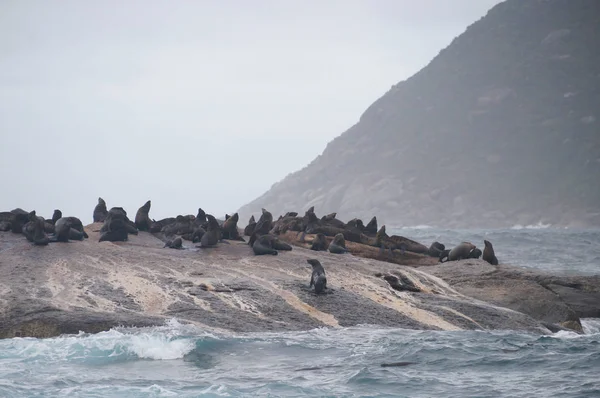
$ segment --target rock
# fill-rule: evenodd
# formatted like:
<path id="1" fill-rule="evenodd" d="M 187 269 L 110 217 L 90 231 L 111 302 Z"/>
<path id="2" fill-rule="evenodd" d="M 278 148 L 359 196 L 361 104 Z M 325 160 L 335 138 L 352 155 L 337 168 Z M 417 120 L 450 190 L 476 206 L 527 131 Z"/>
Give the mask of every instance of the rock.
<path id="1" fill-rule="evenodd" d="M 422 261 L 431 261 L 430 257 L 414 254 L 406 259 L 418 260 L 413 267 L 376 260 L 358 256 L 362 247 L 354 247 L 355 255 L 341 255 L 311 251 L 301 244 L 276 256 L 254 256 L 250 247 L 243 242 L 233 241 L 210 250 L 163 250 L 163 242 L 146 231 L 131 236 L 127 242 L 98 242 L 98 224 L 85 227 L 90 239 L 70 245 L 33 246 L 21 235 L 0 231 L 0 338 L 21 337 L 50 337 L 66 333 L 99 332 L 117 326 L 158 326 L 173 317 L 209 329 L 243 332 L 306 330 L 324 326 L 333 328 L 367 324 L 427 330 L 472 330 L 509 329 L 550 334 L 549 328 L 577 328 L 580 314 L 595 314 L 599 304 L 595 300 L 599 284 L 597 278 L 562 278 L 505 267 L 493 267 L 482 261 L 453 262 L 452 267 L 437 265 L 415 268 Z M 329 295 L 316 295 L 308 288 L 311 270 L 305 263 L 308 258 L 317 258 L 326 269 Z M 348 242 L 349 249 L 353 251 L 353 243 Z M 544 286 L 556 289 L 556 294 Z"/>

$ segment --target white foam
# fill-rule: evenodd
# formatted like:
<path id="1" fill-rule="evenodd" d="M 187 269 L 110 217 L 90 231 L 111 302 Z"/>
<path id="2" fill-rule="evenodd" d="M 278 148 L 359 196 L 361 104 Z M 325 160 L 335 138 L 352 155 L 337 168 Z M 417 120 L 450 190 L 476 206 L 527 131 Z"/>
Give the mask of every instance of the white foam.
<path id="1" fill-rule="evenodd" d="M 546 229 L 552 226 L 550 225 L 552 224 L 543 224 L 541 221 L 536 224 L 535 224 L 524 226 L 520 224 L 517 224 L 510 228 L 513 230 L 532 229 L 536 230 L 539 229 Z"/>
<path id="2" fill-rule="evenodd" d="M 128 342 L 125 343 L 125 349 L 129 352 L 133 353 L 140 358 L 159 360 L 170 360 L 183 358 L 188 353 L 193 350 L 196 341 L 189 339 L 180 339 L 172 340 L 167 336 L 163 334 L 145 333 L 144 334 L 131 336 Z"/>
<path id="3" fill-rule="evenodd" d="M 585 334 L 588 335 L 600 334 L 600 318 L 582 318 L 581 321 L 582 327 Z"/>
<path id="4" fill-rule="evenodd" d="M 425 225 L 418 225 L 414 226 L 407 226 L 400 228 L 402 229 L 406 229 L 423 230 L 435 228 L 433 226 Z"/>
<path id="5" fill-rule="evenodd" d="M 197 340 L 206 337 L 216 337 L 203 331 L 192 325 L 184 325 L 172 318 L 163 326 L 147 328 L 116 328 L 94 334 L 88 334 L 81 332 L 76 335 L 68 335 L 45 339 L 29 338 L 15 338 L 7 340 L 18 357 L 34 358 L 48 362 L 75 360 L 93 357 L 116 357 L 134 355 L 138 358 L 160 360 L 169 360 L 182 358 L 194 349 Z"/>

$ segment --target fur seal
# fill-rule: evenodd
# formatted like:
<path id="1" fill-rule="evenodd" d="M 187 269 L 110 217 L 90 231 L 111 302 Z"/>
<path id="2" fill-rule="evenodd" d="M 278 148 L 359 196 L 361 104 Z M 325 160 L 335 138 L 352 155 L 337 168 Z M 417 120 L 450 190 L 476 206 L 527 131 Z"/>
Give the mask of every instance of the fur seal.
<path id="1" fill-rule="evenodd" d="M 239 220 L 239 215 L 236 211 L 232 216 L 226 218 L 225 222 L 223 223 L 222 230 L 222 239 L 228 239 L 232 240 L 245 241 L 240 235 L 237 227 L 237 223 Z"/>
<path id="2" fill-rule="evenodd" d="M 83 240 L 84 238 L 88 238 L 88 236 L 84 229 L 81 221 L 76 217 L 62 217 L 56 221 L 54 235 L 50 238 L 54 242 L 68 242 L 68 240 Z"/>
<path id="3" fill-rule="evenodd" d="M 196 216 L 193 222 L 194 222 L 195 225 L 200 226 L 205 230 L 207 229 L 208 225 L 208 223 L 205 211 L 201 208 L 198 208 L 198 211 Z"/>
<path id="4" fill-rule="evenodd" d="M 337 233 L 334 238 L 329 245 L 328 249 L 330 253 L 339 254 L 347 253 L 348 251 L 346 247 L 345 246 L 345 242 L 344 235 L 340 233 Z"/>
<path id="5" fill-rule="evenodd" d="M 149 212 L 151 207 L 151 200 L 148 200 L 144 205 L 140 207 L 136 213 L 135 220 L 135 224 L 136 228 L 140 231 L 151 231 L 152 222 L 149 216 Z"/>
<path id="6" fill-rule="evenodd" d="M 93 213 L 93 222 L 103 222 L 105 221 L 108 214 L 106 203 L 100 196 L 98 199 L 98 203 L 95 207 Z"/>
<path id="7" fill-rule="evenodd" d="M 167 241 L 164 247 L 166 247 L 174 249 L 182 249 L 182 240 L 180 237 L 176 237 L 175 239 Z"/>
<path id="8" fill-rule="evenodd" d="M 25 225 L 31 221 L 30 217 L 30 213 L 20 208 L 15 209 L 11 210 L 12 217 L 10 222 L 11 226 L 11 232 L 21 234 Z"/>
<path id="9" fill-rule="evenodd" d="M 54 225 L 55 225 L 56 221 L 58 221 L 61 217 L 62 219 L 62 214 L 61 210 L 57 209 L 55 209 L 52 216 L 51 220 L 47 221 L 48 222 Z"/>
<path id="10" fill-rule="evenodd" d="M 316 259 L 308 259 L 306 262 L 312 266 L 312 271 L 309 288 L 314 286 L 315 293 L 323 293 L 327 286 L 327 281 L 325 271 L 323 267 L 320 262 Z"/>
<path id="11" fill-rule="evenodd" d="M 108 225 L 106 230 L 102 232 L 98 242 L 108 241 L 113 242 L 124 241 L 128 241 L 128 230 L 127 232 L 128 224 L 123 219 L 117 218 L 109 221 Z"/>
<path id="12" fill-rule="evenodd" d="M 269 235 L 262 235 L 256 239 L 252 246 L 253 251 L 255 255 L 278 255 L 278 251 L 273 248 L 271 239 L 269 239 Z"/>
<path id="13" fill-rule="evenodd" d="M 244 229 L 244 235 L 249 236 L 251 236 L 255 228 L 256 224 L 255 218 L 254 215 L 252 215 L 249 220 L 248 224 Z"/>
<path id="14" fill-rule="evenodd" d="M 209 247 L 213 247 L 217 244 L 221 237 L 221 231 L 218 222 L 214 216 L 207 214 L 208 227 L 206 231 L 202 236 L 200 243 L 200 247 L 204 248 Z"/>
<path id="15" fill-rule="evenodd" d="M 268 234 L 272 228 L 273 222 L 273 218 L 272 214 L 268 211 L 262 207 L 262 214 L 257 223 L 252 234 L 248 243 L 251 247 L 257 238 L 262 235 Z"/>
<path id="16" fill-rule="evenodd" d="M 345 223 L 335 217 L 338 215 L 334 212 L 322 217 L 321 219 L 321 223 L 327 225 L 338 228 L 343 229 L 346 227 L 346 223 Z"/>
<path id="17" fill-rule="evenodd" d="M 441 254 L 445 249 L 445 245 L 436 241 L 431 244 L 431 245 L 428 250 L 427 254 L 430 256 L 439 258 Z"/>
<path id="18" fill-rule="evenodd" d="M 328 246 L 328 244 L 325 235 L 321 233 L 318 233 L 314 238 L 311 245 L 310 249 L 312 250 L 319 251 L 323 251 L 327 250 Z"/>
<path id="19" fill-rule="evenodd" d="M 50 240 L 45 231 L 44 218 L 37 216 L 35 210 L 28 214 L 29 218 L 29 222 L 25 224 L 22 228 L 22 232 L 28 240 L 36 245 L 44 246 L 49 244 Z"/>
<path id="20" fill-rule="evenodd" d="M 444 260 L 445 258 L 447 262 L 448 261 L 448 257 L 450 252 L 450 249 L 445 249 L 441 251 L 439 255 L 439 262 L 445 262 Z"/>
<path id="21" fill-rule="evenodd" d="M 128 234 L 132 234 L 137 235 L 138 233 L 134 223 L 128 218 L 125 210 L 121 207 L 112 207 L 108 213 L 101 229 L 100 228 L 101 235 L 99 241 L 126 241 L 128 238 Z"/>
<path id="22" fill-rule="evenodd" d="M 485 246 L 483 251 L 483 255 L 482 259 L 491 264 L 492 265 L 498 265 L 498 260 L 496 256 L 492 245 L 490 241 L 484 240 L 484 244 Z"/>
<path id="23" fill-rule="evenodd" d="M 476 248 L 473 248 L 469 254 L 468 258 L 477 259 L 482 255 L 482 251 L 480 249 Z"/>
<path id="24" fill-rule="evenodd" d="M 469 242 L 461 242 L 460 244 L 451 249 L 448 255 L 448 261 L 456 261 L 469 258 L 469 255 L 472 250 L 475 249 L 475 245 Z"/>
<path id="25" fill-rule="evenodd" d="M 413 282 L 409 278 L 404 275 L 400 273 L 399 276 L 388 274 L 383 276 L 383 279 L 387 281 L 388 283 L 394 290 L 401 291 L 421 292 L 421 289 L 415 286 Z"/>
<path id="26" fill-rule="evenodd" d="M 377 220 L 376 216 L 373 216 L 369 223 L 365 226 L 364 233 L 368 235 L 376 235 L 378 231 L 378 227 Z"/>
<path id="27" fill-rule="evenodd" d="M 199 226 L 195 224 L 195 219 L 193 215 L 189 215 L 183 216 L 184 215 L 179 215 L 175 218 L 175 222 L 168 224 L 163 227 L 161 231 L 167 236 L 180 235 L 184 235 L 193 233 L 195 229 L 199 227 Z"/>
<path id="28" fill-rule="evenodd" d="M 152 224 L 150 230 L 151 233 L 154 233 L 161 232 L 163 229 L 165 227 L 176 222 L 176 218 L 170 217 L 169 218 L 165 218 L 158 221 L 152 220 Z"/>

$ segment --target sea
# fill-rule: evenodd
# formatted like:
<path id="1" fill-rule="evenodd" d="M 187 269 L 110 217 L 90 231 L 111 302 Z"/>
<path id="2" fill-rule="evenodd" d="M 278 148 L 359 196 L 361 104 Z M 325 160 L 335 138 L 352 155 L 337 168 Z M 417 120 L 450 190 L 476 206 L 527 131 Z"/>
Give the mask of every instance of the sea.
<path id="1" fill-rule="evenodd" d="M 600 397 L 600 319 L 583 319 L 584 335 L 562 331 L 548 336 L 507 330 L 485 331 L 422 331 L 364 325 L 339 329 L 321 328 L 299 332 L 218 334 L 171 319 L 163 325 L 150 328 L 116 328 L 96 334 L 65 335 L 49 339 L 19 338 L 0 340 L 0 397 L 529 397 Z M 500 262 L 565 275 L 592 275 L 600 273 L 600 230 L 560 229 L 541 224 L 494 230 L 450 230 L 421 226 L 387 231 L 414 239 L 427 245 L 436 240 L 449 246 L 468 240 L 482 248 L 484 238 L 492 242 Z M 393 362 L 402 366 L 384 366 Z"/>

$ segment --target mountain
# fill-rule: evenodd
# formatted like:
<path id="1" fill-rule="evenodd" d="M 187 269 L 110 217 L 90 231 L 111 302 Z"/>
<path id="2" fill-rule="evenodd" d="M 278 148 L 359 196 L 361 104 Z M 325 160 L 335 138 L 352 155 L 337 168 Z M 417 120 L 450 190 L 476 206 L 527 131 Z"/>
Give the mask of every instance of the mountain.
<path id="1" fill-rule="evenodd" d="M 566 226 L 600 226 L 600 50 L 600 0 L 508 0 L 495 6 L 482 18 L 471 25 L 425 67 L 410 78 L 395 85 L 367 109 L 356 124 L 328 144 L 323 153 L 305 167 L 272 186 L 270 190 L 239 210 L 243 220 L 265 207 L 276 216 L 287 211 L 303 211 L 313 204 L 318 215 L 336 211 L 341 219 L 376 217 L 390 226 L 430 225 L 444 227 L 502 227 L 542 223 Z"/>

